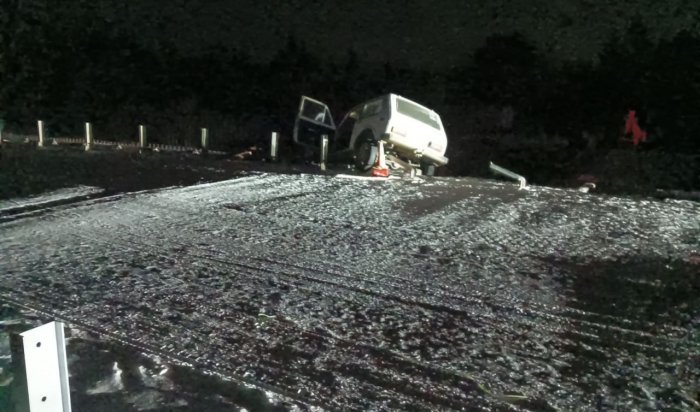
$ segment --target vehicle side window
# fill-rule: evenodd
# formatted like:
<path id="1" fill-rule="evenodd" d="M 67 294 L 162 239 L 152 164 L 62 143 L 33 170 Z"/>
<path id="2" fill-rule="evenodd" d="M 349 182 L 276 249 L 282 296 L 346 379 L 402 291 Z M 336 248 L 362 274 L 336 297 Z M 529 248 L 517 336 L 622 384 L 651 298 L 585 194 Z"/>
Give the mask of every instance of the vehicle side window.
<path id="1" fill-rule="evenodd" d="M 360 118 L 363 119 L 372 116 L 376 115 L 382 112 L 383 106 L 383 100 L 375 100 L 364 105 Z"/>

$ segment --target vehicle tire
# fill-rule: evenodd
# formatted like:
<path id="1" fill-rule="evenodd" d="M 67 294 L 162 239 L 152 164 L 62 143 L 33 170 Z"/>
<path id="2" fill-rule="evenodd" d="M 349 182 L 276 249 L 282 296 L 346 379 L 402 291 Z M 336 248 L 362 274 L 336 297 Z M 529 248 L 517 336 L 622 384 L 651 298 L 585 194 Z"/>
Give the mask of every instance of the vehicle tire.
<path id="1" fill-rule="evenodd" d="M 436 168 L 434 164 L 427 163 L 425 162 L 421 162 L 421 171 L 424 176 L 434 176 L 435 174 L 435 170 Z"/>
<path id="2" fill-rule="evenodd" d="M 377 143 L 372 139 L 368 137 L 364 137 L 356 146 L 354 152 L 354 161 L 356 169 L 360 171 L 365 172 L 372 168 L 376 162 L 379 150 Z"/>

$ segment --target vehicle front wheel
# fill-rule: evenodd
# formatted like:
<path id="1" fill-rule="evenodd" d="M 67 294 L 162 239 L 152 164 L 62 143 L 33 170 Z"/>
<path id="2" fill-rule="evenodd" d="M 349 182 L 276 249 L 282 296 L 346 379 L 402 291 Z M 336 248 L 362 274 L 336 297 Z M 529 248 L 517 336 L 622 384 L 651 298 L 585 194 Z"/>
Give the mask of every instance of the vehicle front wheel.
<path id="1" fill-rule="evenodd" d="M 365 139 L 355 148 L 354 155 L 355 168 L 360 171 L 365 172 L 372 168 L 376 162 L 378 154 L 378 148 L 377 143 L 369 139 Z"/>

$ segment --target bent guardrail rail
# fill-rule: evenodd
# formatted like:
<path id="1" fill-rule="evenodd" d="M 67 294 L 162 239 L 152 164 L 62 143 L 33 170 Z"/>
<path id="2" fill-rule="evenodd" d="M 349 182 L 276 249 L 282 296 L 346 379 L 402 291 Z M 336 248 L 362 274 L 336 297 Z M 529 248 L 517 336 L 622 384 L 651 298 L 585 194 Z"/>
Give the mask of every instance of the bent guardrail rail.
<path id="1" fill-rule="evenodd" d="M 489 167 L 494 173 L 500 174 L 506 177 L 510 178 L 519 182 L 519 190 L 527 188 L 527 183 L 525 177 L 517 174 L 509 170 L 497 165 L 490 161 Z"/>

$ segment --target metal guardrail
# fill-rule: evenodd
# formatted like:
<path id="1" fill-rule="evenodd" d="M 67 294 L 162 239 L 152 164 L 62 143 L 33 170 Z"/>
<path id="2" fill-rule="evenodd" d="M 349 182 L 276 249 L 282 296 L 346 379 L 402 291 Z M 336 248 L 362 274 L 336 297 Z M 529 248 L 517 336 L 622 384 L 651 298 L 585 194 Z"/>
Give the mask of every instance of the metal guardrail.
<path id="1" fill-rule="evenodd" d="M 152 143 L 147 143 L 146 148 L 152 150 L 160 151 L 183 152 L 200 152 L 202 149 L 198 147 L 175 145 Z M 97 139 L 93 138 L 91 148 L 98 146 L 108 146 L 120 148 L 132 148 L 137 149 L 141 148 L 140 142 L 132 142 L 116 141 Z M 19 143 L 40 142 L 39 136 L 35 135 L 29 135 L 9 133 L 5 132 L 2 139 L 6 142 Z M 68 137 L 54 137 L 45 139 L 44 145 L 77 144 L 86 145 L 86 138 Z M 208 149 L 207 153 L 218 155 L 225 155 L 230 153 L 225 151 L 213 150 Z M 207 135 L 207 144 L 209 143 Z"/>
<path id="2" fill-rule="evenodd" d="M 489 167 L 492 171 L 496 173 L 504 176 L 510 178 L 519 182 L 519 190 L 525 189 L 527 186 L 526 178 L 509 170 L 497 165 L 490 161 Z"/>

